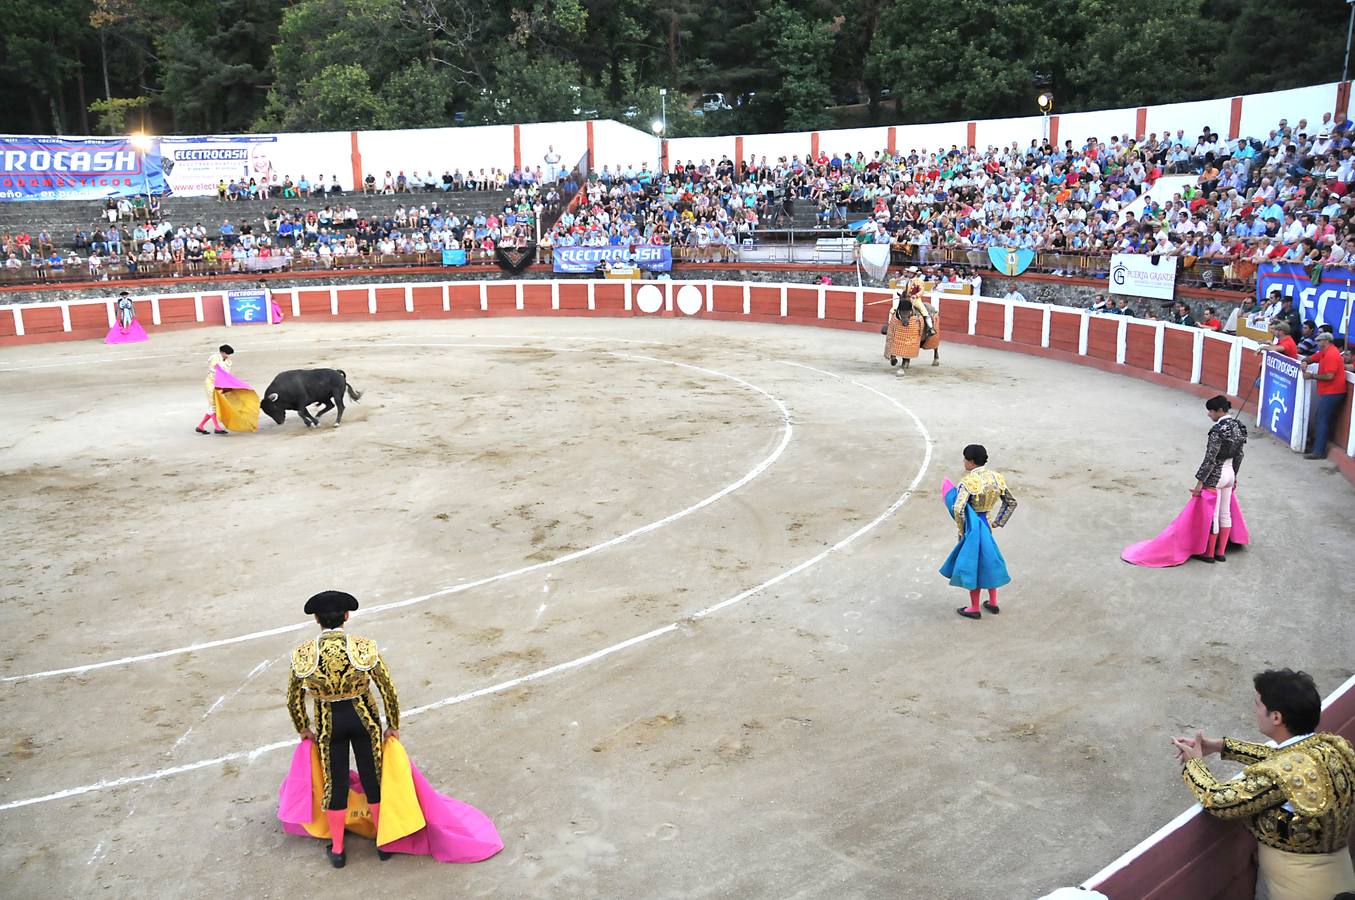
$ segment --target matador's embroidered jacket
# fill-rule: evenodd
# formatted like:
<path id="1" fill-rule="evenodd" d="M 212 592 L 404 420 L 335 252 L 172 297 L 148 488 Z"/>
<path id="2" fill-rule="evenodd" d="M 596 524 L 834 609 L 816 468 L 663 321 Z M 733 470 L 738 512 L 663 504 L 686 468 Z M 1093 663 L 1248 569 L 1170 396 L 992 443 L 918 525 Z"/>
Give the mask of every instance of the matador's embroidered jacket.
<path id="1" fill-rule="evenodd" d="M 989 470 L 983 465 L 969 471 L 960 481 L 952 511 L 959 532 L 963 537 L 965 505 L 972 505 L 976 512 L 987 513 L 996 509 L 1003 503 L 1003 496 L 1009 491 L 1004 477 L 998 472 Z M 1005 523 L 1010 514 L 1005 507 L 991 524 L 1000 527 Z"/>
<path id="2" fill-rule="evenodd" d="M 373 640 L 345 633 L 340 629 L 322 631 L 318 638 L 304 643 L 292 652 L 287 695 L 287 705 L 295 729 L 300 732 L 309 727 L 303 691 L 310 692 L 314 701 L 316 742 L 325 779 L 324 796 L 329 796 L 329 760 L 332 717 L 330 706 L 332 702 L 350 700 L 370 736 L 378 779 L 381 771 L 381 728 L 376 705 L 370 690 L 370 682 L 374 681 L 381 696 L 388 728 L 399 729 L 399 701 L 393 682 Z"/>
<path id="3" fill-rule="evenodd" d="M 1238 779 L 1220 782 L 1201 759 L 1190 759 L 1184 768 L 1183 780 L 1209 813 L 1224 819 L 1244 819 L 1247 829 L 1263 844 L 1286 852 L 1313 854 L 1332 853 L 1347 847 L 1355 812 L 1355 751 L 1345 739 L 1333 734 L 1318 733 L 1283 748 L 1225 738 L 1221 758 L 1248 764 Z"/>

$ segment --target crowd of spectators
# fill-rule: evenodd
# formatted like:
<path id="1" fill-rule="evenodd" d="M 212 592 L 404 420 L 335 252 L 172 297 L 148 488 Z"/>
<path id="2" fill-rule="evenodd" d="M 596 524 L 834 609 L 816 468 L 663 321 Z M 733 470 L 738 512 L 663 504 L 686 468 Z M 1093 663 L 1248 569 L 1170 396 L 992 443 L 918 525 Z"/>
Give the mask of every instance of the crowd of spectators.
<path id="1" fill-rule="evenodd" d="M 490 260 L 498 246 L 528 246 L 535 242 L 536 224 L 542 215 L 557 212 L 561 206 L 560 187 L 518 183 L 498 210 L 462 215 L 443 211 L 436 197 L 399 205 L 375 215 L 360 215 L 353 205 L 326 193 L 308 196 L 327 201 L 320 208 L 276 205 L 257 218 L 225 219 L 211 230 L 201 222 L 176 225 L 167 218 L 120 223 L 116 219 L 74 232 L 60 247 L 49 232 L 0 234 L 6 272 L 25 271 L 39 282 L 82 274 L 94 279 L 153 271 L 157 274 L 182 275 L 268 270 L 302 265 L 306 267 L 371 266 L 390 263 L 441 264 L 443 250 L 464 250 L 468 260 Z"/>
<path id="2" fill-rule="evenodd" d="M 853 227 L 859 241 L 893 244 L 898 262 L 963 262 L 984 267 L 987 247 L 1024 248 L 1104 273 L 1111 252 L 1178 256 L 1183 268 L 1211 267 L 1233 283 L 1250 283 L 1257 265 L 1272 260 L 1333 267 L 1355 260 L 1355 152 L 1349 119 L 1326 116 L 1318 123 L 1280 121 L 1265 137 L 1226 140 L 1208 126 L 1196 135 L 1117 136 L 1008 146 L 843 154 L 675 162 L 663 174 L 643 166 L 596 170 L 583 185 L 552 179 L 538 167 L 521 169 L 367 174 L 361 191 L 386 195 L 492 189 L 513 192 L 508 208 L 465 220 L 439 215 L 436 199 L 364 221 L 343 204 L 337 176 L 218 184 L 218 200 L 303 199 L 324 207 L 277 209 L 263 221 L 208 236 L 200 225 L 175 227 L 130 200 L 109 201 L 108 226 L 75 238 L 69 253 L 60 253 L 48 236 L 3 235 L 0 243 L 7 269 L 31 264 L 38 275 L 77 263 L 85 246 L 94 260 L 114 256 L 194 268 L 227 250 L 231 256 L 277 254 L 361 257 L 432 253 L 452 246 L 485 256 L 498 244 L 530 242 L 542 214 L 564 205 L 563 214 L 539 239 L 546 246 L 671 244 L 678 259 L 723 259 L 772 230 L 793 225 L 796 206 L 808 205 L 819 228 Z M 1143 194 L 1167 172 L 1189 177 L 1168 199 Z"/>
<path id="3" fill-rule="evenodd" d="M 594 172 L 579 208 L 563 218 L 548 238 L 554 244 L 666 244 L 695 249 L 728 247 L 754 239 L 761 228 L 790 225 L 797 204 L 810 205 L 818 228 L 858 226 L 858 240 L 891 243 L 909 261 L 982 260 L 964 253 L 994 247 L 1020 248 L 1087 261 L 1086 268 L 1105 271 L 1105 258 L 1114 252 L 1180 256 L 1182 267 L 1213 266 L 1232 282 L 1249 283 L 1258 264 L 1270 261 L 1339 266 L 1354 258 L 1355 156 L 1349 119 L 1327 116 L 1318 124 L 1281 122 L 1263 138 L 1225 139 L 1207 126 L 1198 135 L 1154 133 L 1140 140 L 1126 135 L 1057 145 L 1036 140 L 1026 146 L 946 149 L 782 157 L 676 163 L 659 177 L 646 168 Z M 1188 176 L 1188 181 L 1169 198 L 1143 196 L 1166 173 Z"/>

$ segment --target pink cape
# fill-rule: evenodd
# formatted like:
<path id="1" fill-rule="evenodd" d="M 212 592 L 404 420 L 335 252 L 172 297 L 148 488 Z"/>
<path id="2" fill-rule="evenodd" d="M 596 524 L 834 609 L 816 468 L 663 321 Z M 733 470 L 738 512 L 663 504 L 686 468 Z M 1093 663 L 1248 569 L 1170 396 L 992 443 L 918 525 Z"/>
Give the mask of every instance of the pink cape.
<path id="1" fill-rule="evenodd" d="M 284 317 L 280 305 L 275 301 L 270 301 L 270 324 L 277 324 L 282 322 Z"/>
<path id="2" fill-rule="evenodd" d="M 128 327 L 124 329 L 119 325 L 115 325 L 109 330 L 105 339 L 105 344 L 121 344 L 147 341 L 147 334 L 137 320 L 133 319 Z"/>
<path id="3" fill-rule="evenodd" d="M 411 759 L 410 766 L 414 791 L 426 822 L 424 827 L 404 837 L 381 846 L 381 850 L 417 855 L 428 855 L 441 862 L 456 863 L 478 862 L 490 858 L 503 849 L 503 842 L 491 820 L 475 807 L 434 790 Z M 278 816 L 286 833 L 310 837 L 304 826 L 312 817 L 312 799 L 311 742 L 307 740 L 298 744 L 286 777 L 280 786 Z M 350 770 L 350 791 L 364 793 L 357 772 Z"/>
<path id="4" fill-rule="evenodd" d="M 1169 567 L 1182 564 L 1194 554 L 1203 553 L 1206 548 L 1213 520 L 1217 492 L 1208 489 L 1192 497 L 1178 516 L 1156 538 L 1127 546 L 1121 554 L 1123 560 L 1132 564 L 1147 567 Z M 1249 543 L 1249 533 L 1235 491 L 1230 504 L 1232 527 L 1229 544 L 1244 545 Z"/>
<path id="5" fill-rule="evenodd" d="M 217 389 L 231 389 L 254 390 L 251 386 L 236 377 L 218 365 L 214 369 L 214 387 Z"/>

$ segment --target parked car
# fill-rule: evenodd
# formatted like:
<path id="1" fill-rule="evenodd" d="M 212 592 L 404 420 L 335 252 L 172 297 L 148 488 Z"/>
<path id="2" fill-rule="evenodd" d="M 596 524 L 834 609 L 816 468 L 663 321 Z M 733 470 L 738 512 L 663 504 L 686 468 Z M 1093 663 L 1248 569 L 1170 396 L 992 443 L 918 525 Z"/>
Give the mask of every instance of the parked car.
<path id="1" fill-rule="evenodd" d="M 716 112 L 722 110 L 729 110 L 732 108 L 728 103 L 724 94 L 717 92 L 703 94 L 698 101 L 698 108 L 704 113 Z"/>
<path id="2" fill-rule="evenodd" d="M 632 105 L 625 108 L 622 114 L 625 119 L 633 119 L 637 118 L 639 114 L 639 110 L 637 106 Z"/>

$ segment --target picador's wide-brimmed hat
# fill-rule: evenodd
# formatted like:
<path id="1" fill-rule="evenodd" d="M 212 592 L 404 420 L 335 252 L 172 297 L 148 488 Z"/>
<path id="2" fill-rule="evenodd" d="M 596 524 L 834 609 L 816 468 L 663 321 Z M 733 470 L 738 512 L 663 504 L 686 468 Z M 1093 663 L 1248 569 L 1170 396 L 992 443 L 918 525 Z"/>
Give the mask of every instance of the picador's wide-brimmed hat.
<path id="1" fill-rule="evenodd" d="M 304 611 L 307 615 L 332 613 L 358 610 L 359 604 L 354 596 L 345 592 L 329 590 L 314 594 L 305 604 Z"/>

